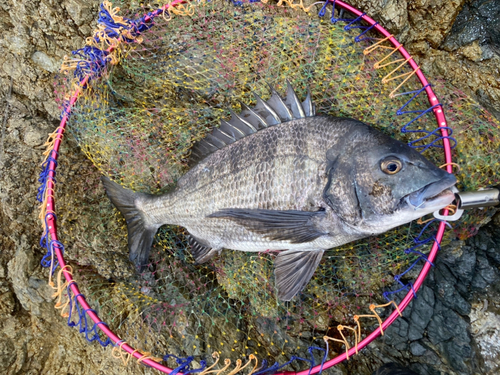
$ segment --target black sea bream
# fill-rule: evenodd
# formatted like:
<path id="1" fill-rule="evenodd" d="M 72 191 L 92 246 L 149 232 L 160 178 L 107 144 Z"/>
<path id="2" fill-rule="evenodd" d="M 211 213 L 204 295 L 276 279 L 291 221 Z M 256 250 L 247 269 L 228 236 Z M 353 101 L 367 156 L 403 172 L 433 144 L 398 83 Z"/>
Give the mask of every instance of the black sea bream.
<path id="1" fill-rule="evenodd" d="M 224 249 L 257 252 L 268 250 L 281 250 L 275 261 L 275 279 L 279 299 L 289 301 L 308 283 L 319 263 L 325 250 L 368 236 L 379 234 L 445 207 L 455 199 L 450 188 L 457 182 L 454 176 L 438 168 L 409 146 L 392 138 L 355 119 L 316 115 L 309 93 L 304 102 L 299 101 L 289 84 L 285 99 L 271 89 L 271 98 L 267 102 L 256 96 L 257 105 L 251 109 L 243 103 L 241 114 L 235 114 L 205 139 L 194 146 L 193 153 L 196 163 L 178 182 L 174 192 L 157 196 L 132 192 L 103 177 L 103 183 L 110 199 L 127 219 L 130 258 L 139 268 L 147 263 L 154 235 L 160 226 L 170 224 L 182 226 L 189 232 L 193 255 L 198 263 L 205 262 Z"/>

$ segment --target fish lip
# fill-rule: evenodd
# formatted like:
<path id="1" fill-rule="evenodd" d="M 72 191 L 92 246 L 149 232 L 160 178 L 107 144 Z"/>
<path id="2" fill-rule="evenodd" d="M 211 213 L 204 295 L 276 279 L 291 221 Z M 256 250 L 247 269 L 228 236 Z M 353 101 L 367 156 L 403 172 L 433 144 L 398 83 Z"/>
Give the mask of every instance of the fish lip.
<path id="1" fill-rule="evenodd" d="M 452 202 L 456 198 L 450 188 L 454 186 L 457 182 L 456 177 L 451 174 L 447 174 L 444 178 L 433 182 L 414 192 L 403 198 L 407 204 L 415 210 L 420 209 L 427 209 L 432 208 L 437 210 L 446 206 Z"/>

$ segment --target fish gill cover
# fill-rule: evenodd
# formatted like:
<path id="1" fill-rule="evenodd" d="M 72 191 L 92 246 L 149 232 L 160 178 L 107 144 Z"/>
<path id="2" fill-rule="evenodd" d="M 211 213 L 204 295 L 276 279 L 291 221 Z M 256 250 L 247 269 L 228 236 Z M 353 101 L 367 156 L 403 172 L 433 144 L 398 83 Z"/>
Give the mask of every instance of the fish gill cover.
<path id="1" fill-rule="evenodd" d="M 302 100 L 309 87 L 318 114 L 352 117 L 372 125 L 391 136 L 409 143 L 437 165 L 443 164 L 441 139 L 428 100 L 414 73 L 373 30 L 360 29 L 351 15 L 343 14 L 352 21 L 332 23 L 331 18 L 342 18 L 323 2 L 308 9 L 253 2 L 211 1 L 193 2 L 155 19 L 154 26 L 141 31 L 140 40 L 128 43 L 113 64 L 107 64 L 100 76 L 89 80 L 70 116 L 69 129 L 90 162 L 80 162 L 78 170 L 71 170 L 71 159 L 63 155 L 58 163 L 72 172 L 60 177 L 58 194 L 60 235 L 66 246 L 66 259 L 75 266 L 74 277 L 103 320 L 118 333 L 127 337 L 127 341 L 161 356 L 167 353 L 200 361 L 216 351 L 221 358 L 247 358 L 251 353 L 270 362 L 287 363 L 293 355 L 309 360 L 311 347 L 323 348 L 312 352 L 317 364 L 322 360 L 325 348 L 324 336 L 332 337 L 328 357 L 344 352 L 343 334 L 353 343 L 354 332 L 338 332 L 338 325 L 353 325 L 353 315 L 367 314 L 369 304 L 382 304 L 399 297 L 390 293 L 408 284 L 433 242 L 431 228 L 437 225 L 412 223 L 382 235 L 328 250 L 309 284 L 300 295 L 288 303 L 278 301 L 274 287 L 273 253 L 226 252 L 203 265 L 195 265 L 183 228 L 163 227 L 156 236 L 147 270 L 137 275 L 128 260 L 126 222 L 106 198 L 98 177 L 103 173 L 131 190 L 152 193 L 166 192 L 186 170 L 191 146 L 230 115 L 229 108 L 239 111 L 239 101 L 254 106 L 253 92 L 268 99 L 270 85 L 283 93 L 289 80 Z M 432 80 L 433 87 L 441 101 L 458 144 L 454 151 L 461 170 L 456 170 L 460 189 L 471 190 L 500 183 L 500 131 L 498 122 L 468 96 L 441 80 Z M 470 210 L 445 239 L 467 238 L 492 215 L 493 210 Z M 72 75 L 62 76 L 55 87 L 63 103 L 75 87 Z M 120 14 L 134 20 L 149 10 L 124 1 L 114 3 L 128 9 Z M 362 335 L 378 326 L 376 318 L 362 325 Z M 307 360 L 290 363 L 294 370 L 308 368 Z M 168 364 L 178 367 L 171 357 Z"/>

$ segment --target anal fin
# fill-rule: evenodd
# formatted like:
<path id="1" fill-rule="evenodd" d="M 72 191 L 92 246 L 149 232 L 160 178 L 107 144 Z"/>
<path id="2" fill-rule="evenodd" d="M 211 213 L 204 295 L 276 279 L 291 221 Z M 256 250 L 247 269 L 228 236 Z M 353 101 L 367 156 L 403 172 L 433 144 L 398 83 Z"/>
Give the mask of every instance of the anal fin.
<path id="1" fill-rule="evenodd" d="M 220 249 L 214 249 L 201 243 L 199 240 L 190 235 L 188 238 L 188 242 L 191 247 L 192 254 L 195 259 L 196 264 L 201 264 L 206 262 L 210 260 L 214 256 L 219 253 L 220 253 Z"/>
<path id="2" fill-rule="evenodd" d="M 302 290 L 312 277 L 323 256 L 324 250 L 302 251 L 289 250 L 279 254 L 275 260 L 275 281 L 278 292 L 278 298 L 283 301 L 289 301 Z"/>

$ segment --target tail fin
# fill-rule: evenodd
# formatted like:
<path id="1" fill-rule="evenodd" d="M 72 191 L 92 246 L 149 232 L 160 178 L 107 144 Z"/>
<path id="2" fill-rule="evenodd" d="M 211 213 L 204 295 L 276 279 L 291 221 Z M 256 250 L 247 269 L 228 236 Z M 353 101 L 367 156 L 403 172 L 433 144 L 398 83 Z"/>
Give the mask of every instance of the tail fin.
<path id="1" fill-rule="evenodd" d="M 153 223 L 147 221 L 143 211 L 136 205 L 137 198 L 149 198 L 148 194 L 134 192 L 126 189 L 109 179 L 108 177 L 102 176 L 101 179 L 107 194 L 111 201 L 122 214 L 126 220 L 128 232 L 128 238 L 129 258 L 136 266 L 140 271 L 147 264 L 150 250 L 156 232 L 160 225 Z"/>

